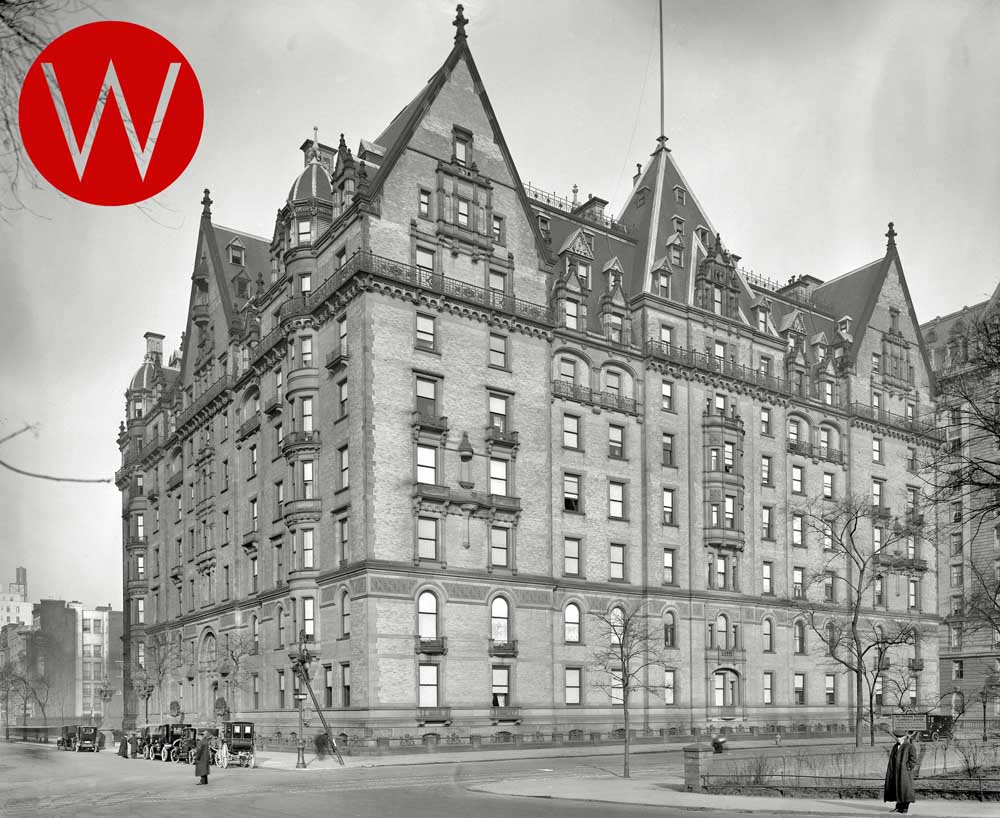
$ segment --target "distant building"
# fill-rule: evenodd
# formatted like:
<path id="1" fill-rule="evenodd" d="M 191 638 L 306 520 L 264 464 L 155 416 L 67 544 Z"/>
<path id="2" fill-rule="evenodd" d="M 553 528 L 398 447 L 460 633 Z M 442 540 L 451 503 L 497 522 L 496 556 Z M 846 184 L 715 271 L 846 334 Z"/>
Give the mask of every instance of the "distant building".
<path id="1" fill-rule="evenodd" d="M 0 626 L 13 623 L 30 624 L 32 617 L 32 603 L 27 600 L 27 576 L 26 569 L 22 567 L 17 567 L 17 581 L 9 584 L 7 591 L 0 591 Z"/>
<path id="2" fill-rule="evenodd" d="M 164 674 L 155 694 L 193 719 L 212 719 L 220 698 L 264 732 L 295 729 L 295 690 L 288 656 L 303 640 L 318 657 L 311 674 L 334 729 L 361 736 L 451 732 L 610 730 L 622 725 L 613 676 L 593 668 L 597 614 L 645 603 L 663 658 L 634 702 L 644 729 L 848 725 L 853 681 L 828 660 L 803 621 L 802 601 L 842 612 L 851 565 L 831 559 L 822 536 L 804 527 L 803 508 L 859 495 L 871 502 L 857 535 L 873 551 L 886 533 L 920 526 L 913 458 L 936 445 L 930 375 L 891 224 L 878 259 L 826 282 L 804 274 L 782 286 L 746 271 L 724 243 L 660 137 L 617 219 L 598 196 L 563 198 L 522 184 L 470 51 L 460 14 L 454 47 L 428 83 L 376 138 L 330 147 L 312 139 L 268 240 L 214 223 L 206 190 L 180 352 L 164 360 L 161 334 L 146 333 L 146 356 L 128 386 L 117 477 L 126 518 L 122 551 L 127 673 L 147 675 L 154 651 Z M 880 666 L 900 669 L 899 703 L 917 704 L 937 698 L 937 563 L 915 534 L 902 550 L 878 562 L 885 575 L 863 597 L 872 622 L 908 622 L 924 637 L 888 651 Z M 142 710 L 130 696 L 126 721 Z"/>

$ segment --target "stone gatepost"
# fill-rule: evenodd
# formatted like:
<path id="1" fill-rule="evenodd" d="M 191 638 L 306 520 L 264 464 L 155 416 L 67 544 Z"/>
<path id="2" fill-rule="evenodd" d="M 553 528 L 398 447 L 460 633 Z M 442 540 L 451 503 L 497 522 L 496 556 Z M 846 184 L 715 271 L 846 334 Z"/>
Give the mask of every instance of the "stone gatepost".
<path id="1" fill-rule="evenodd" d="M 707 772 L 708 759 L 713 753 L 712 747 L 707 744 L 692 744 L 683 747 L 684 761 L 684 773 L 685 789 L 689 791 L 700 792 L 702 788 L 702 775 Z"/>

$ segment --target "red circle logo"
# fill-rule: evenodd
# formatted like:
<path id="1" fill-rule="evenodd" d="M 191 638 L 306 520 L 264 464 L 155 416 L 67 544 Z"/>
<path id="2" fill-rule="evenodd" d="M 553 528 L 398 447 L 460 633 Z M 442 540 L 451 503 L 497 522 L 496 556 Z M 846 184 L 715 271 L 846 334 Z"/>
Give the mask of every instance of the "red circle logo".
<path id="1" fill-rule="evenodd" d="M 39 172 L 54 186 L 72 198 L 98 205 L 128 205 L 153 197 L 176 180 L 192 159 L 202 132 L 204 112 L 200 87 L 191 65 L 171 42 L 148 28 L 127 22 L 111 21 L 82 25 L 58 37 L 42 51 L 25 76 L 19 102 L 19 126 L 25 149 Z"/>

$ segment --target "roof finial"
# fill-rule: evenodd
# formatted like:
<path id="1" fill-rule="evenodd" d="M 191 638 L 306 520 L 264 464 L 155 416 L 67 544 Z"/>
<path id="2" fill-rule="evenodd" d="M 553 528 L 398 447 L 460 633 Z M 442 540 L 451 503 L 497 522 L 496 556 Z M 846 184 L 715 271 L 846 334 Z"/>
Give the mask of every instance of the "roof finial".
<path id="1" fill-rule="evenodd" d="M 887 247 L 895 247 L 896 245 L 895 239 L 897 235 L 896 231 L 894 229 L 894 223 L 889 221 L 888 226 L 888 232 L 884 235 L 888 238 Z"/>
<path id="2" fill-rule="evenodd" d="M 463 14 L 464 8 L 462 4 L 458 4 L 456 8 L 456 17 L 452 24 L 456 27 L 455 41 L 457 44 L 460 40 L 464 41 L 467 37 L 465 30 L 465 26 L 469 21 Z"/>
<path id="3" fill-rule="evenodd" d="M 203 209 L 202 214 L 204 216 L 211 217 L 211 207 L 212 201 L 210 197 L 210 192 L 207 187 L 204 191 L 204 196 L 202 200 Z"/>
<path id="4" fill-rule="evenodd" d="M 573 197 L 572 202 L 574 208 L 578 203 L 578 194 L 579 188 L 575 183 L 572 188 Z"/>

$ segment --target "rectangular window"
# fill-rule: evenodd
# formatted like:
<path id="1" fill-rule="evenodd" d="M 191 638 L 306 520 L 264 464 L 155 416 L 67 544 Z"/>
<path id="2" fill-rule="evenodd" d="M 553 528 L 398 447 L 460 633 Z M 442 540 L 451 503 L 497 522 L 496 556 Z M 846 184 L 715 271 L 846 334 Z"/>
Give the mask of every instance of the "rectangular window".
<path id="1" fill-rule="evenodd" d="M 804 519 L 803 515 L 797 514 L 793 514 L 792 519 L 792 546 L 805 546 L 804 525 Z"/>
<path id="2" fill-rule="evenodd" d="M 499 666 L 493 666 L 491 670 L 491 696 L 492 706 L 497 707 L 504 707 L 508 706 L 510 699 L 510 670 L 509 666 L 501 665 Z"/>
<path id="3" fill-rule="evenodd" d="M 664 488 L 662 492 L 663 516 L 663 525 L 676 525 L 675 518 L 674 489 Z"/>
<path id="4" fill-rule="evenodd" d="M 248 456 L 249 462 L 249 473 L 250 477 L 256 476 L 257 472 L 258 459 L 257 454 L 257 446 L 254 444 L 249 447 L 249 452 Z"/>
<path id="5" fill-rule="evenodd" d="M 426 417 L 438 417 L 437 398 L 437 381 L 433 379 L 421 377 L 416 377 L 416 410 L 422 415 Z"/>
<path id="6" fill-rule="evenodd" d="M 582 668 L 571 668 L 567 667 L 565 670 L 565 682 L 564 686 L 565 694 L 565 703 L 568 705 L 581 705 L 581 687 Z"/>
<path id="7" fill-rule="evenodd" d="M 662 465 L 672 467 L 675 465 L 674 458 L 674 434 L 662 433 L 662 443 L 661 447 L 662 453 Z"/>
<path id="8" fill-rule="evenodd" d="M 951 662 L 951 679 L 954 681 L 962 680 L 964 677 L 964 665 L 962 660 L 956 660 Z"/>
<path id="9" fill-rule="evenodd" d="M 806 703 L 805 680 L 805 674 L 801 673 L 795 673 L 793 676 L 793 703 L 796 705 L 803 705 Z"/>
<path id="10" fill-rule="evenodd" d="M 434 664 L 420 664 L 418 670 L 418 706 L 423 707 L 438 707 L 438 665 Z"/>
<path id="11" fill-rule="evenodd" d="M 824 601 L 829 602 L 833 602 L 836 600 L 835 591 L 835 575 L 829 572 L 824 575 L 823 589 L 824 591 Z"/>
<path id="12" fill-rule="evenodd" d="M 823 497 L 829 499 L 834 497 L 834 475 L 831 473 L 823 473 Z"/>
<path id="13" fill-rule="evenodd" d="M 565 328 L 573 330 L 578 330 L 579 326 L 579 305 L 574 301 L 567 300 L 564 305 L 564 316 Z"/>
<path id="14" fill-rule="evenodd" d="M 912 610 L 919 609 L 919 581 L 913 577 L 908 580 L 908 607 Z"/>
<path id="15" fill-rule="evenodd" d="M 581 504 L 580 485 L 581 479 L 579 475 L 568 474 L 564 474 L 563 481 L 563 505 L 564 511 L 573 512 L 582 512 Z"/>
<path id="16" fill-rule="evenodd" d="M 624 427 L 610 423 L 609 428 L 609 457 L 616 458 L 624 458 Z"/>
<path id="17" fill-rule="evenodd" d="M 419 348 L 432 350 L 435 348 L 436 332 L 436 318 L 420 314 L 416 315 L 416 341 L 415 345 Z"/>
<path id="18" fill-rule="evenodd" d="M 964 583 L 964 574 L 962 565 L 952 565 L 950 568 L 950 583 L 951 587 L 963 587 Z"/>
<path id="19" fill-rule="evenodd" d="M 677 700 L 676 693 L 676 671 L 672 669 L 664 669 L 664 704 L 667 706 L 675 705 Z"/>
<path id="20" fill-rule="evenodd" d="M 563 444 L 564 448 L 579 449 L 579 418 L 572 415 L 563 415 Z"/>
<path id="21" fill-rule="evenodd" d="M 661 384 L 661 409 L 667 411 L 673 411 L 673 383 L 668 381 L 663 381 Z"/>
<path id="22" fill-rule="evenodd" d="M 250 515 L 251 519 L 251 531 L 255 532 L 259 531 L 259 522 L 258 503 L 257 499 L 251 499 L 249 502 Z"/>
<path id="23" fill-rule="evenodd" d="M 431 517 L 418 517 L 417 533 L 418 547 L 417 545 L 418 558 L 423 559 L 437 559 L 438 527 L 438 519 Z"/>
<path id="24" fill-rule="evenodd" d="M 415 261 L 422 280 L 429 280 L 429 276 L 434 273 L 434 253 L 430 251 L 421 248 L 417 248 L 415 252 Z"/>
<path id="25" fill-rule="evenodd" d="M 771 409 L 766 407 L 762 407 L 760 416 L 761 422 L 761 434 L 770 436 L 772 432 Z"/>
<path id="26" fill-rule="evenodd" d="M 773 519 L 773 508 L 769 506 L 762 506 L 762 539 L 769 540 L 774 540 Z"/>
<path id="27" fill-rule="evenodd" d="M 798 567 L 794 567 L 792 576 L 793 592 L 793 598 L 804 598 L 804 568 Z"/>
<path id="28" fill-rule="evenodd" d="M 836 674 L 825 674 L 825 689 L 826 705 L 836 705 Z"/>
<path id="29" fill-rule="evenodd" d="M 879 480 L 872 480 L 872 505 L 877 509 L 882 508 L 883 492 L 883 481 Z"/>
<path id="30" fill-rule="evenodd" d="M 470 224 L 470 205 L 469 201 L 459 198 L 457 201 L 457 224 L 462 227 L 469 228 Z"/>
<path id="31" fill-rule="evenodd" d="M 304 569 L 310 569 L 314 567 L 314 531 L 311 529 L 304 529 L 302 532 L 302 564 Z"/>
<path id="32" fill-rule="evenodd" d="M 507 408 L 508 398 L 502 395 L 490 394 L 488 401 L 489 426 L 501 432 L 506 432 L 508 427 L 507 412 Z"/>
<path id="33" fill-rule="evenodd" d="M 302 499 L 314 499 L 314 463 L 310 460 L 302 461 Z"/>
<path id="34" fill-rule="evenodd" d="M 505 239 L 504 220 L 502 216 L 493 215 L 492 220 L 492 233 L 493 241 L 498 244 L 503 244 Z"/>
<path id="35" fill-rule="evenodd" d="M 664 549 L 663 554 L 663 583 L 669 585 L 675 584 L 675 573 L 674 569 L 675 559 L 675 551 L 672 549 Z"/>
<path id="36" fill-rule="evenodd" d="M 773 563 L 765 560 L 762 565 L 762 594 L 767 595 L 774 595 L 773 574 Z"/>
<path id="37" fill-rule="evenodd" d="M 872 443 L 872 458 L 873 462 L 880 463 L 882 462 L 882 440 L 879 438 L 873 438 Z"/>
<path id="38" fill-rule="evenodd" d="M 510 529 L 497 526 L 492 526 L 490 534 L 490 565 L 498 567 L 509 567 L 509 549 Z"/>
<path id="39" fill-rule="evenodd" d="M 765 706 L 772 705 L 774 704 L 774 673 L 770 671 L 763 672 L 762 691 L 763 697 L 762 701 Z"/>
<path id="40" fill-rule="evenodd" d="M 761 481 L 762 485 L 771 485 L 771 469 L 772 457 L 765 455 L 761 455 Z"/>
<path id="41" fill-rule="evenodd" d="M 351 707 L 351 682 L 350 663 L 341 664 L 341 703 L 342 707 Z"/>
<path id="42" fill-rule="evenodd" d="M 436 470 L 437 448 L 432 446 L 417 445 L 417 465 L 416 474 L 417 482 L 428 484 L 436 484 Z"/>
<path id="43" fill-rule="evenodd" d="M 306 432 L 313 432 L 313 400 L 310 396 L 302 399 L 301 404 L 301 431 Z"/>
<path id="44" fill-rule="evenodd" d="M 494 495 L 505 496 L 509 496 L 508 485 L 508 469 L 509 463 L 507 460 L 496 458 L 490 458 L 489 463 L 489 493 Z"/>
<path id="45" fill-rule="evenodd" d="M 609 579 L 624 580 L 625 576 L 625 546 L 622 544 L 616 544 L 612 543 L 609 549 Z"/>
<path id="46" fill-rule="evenodd" d="M 431 191 L 424 189 L 420 189 L 419 191 L 418 210 L 419 217 L 430 218 L 430 211 Z"/>
<path id="47" fill-rule="evenodd" d="M 303 611 L 303 629 L 307 640 L 315 639 L 315 601 L 313 597 L 305 597 L 302 599 Z"/>
<path id="48" fill-rule="evenodd" d="M 258 590 L 259 570 L 258 559 L 256 556 L 251 556 L 250 562 L 251 593 L 256 593 Z"/>
<path id="49" fill-rule="evenodd" d="M 286 685 L 285 672 L 282 670 L 277 671 L 278 681 L 278 708 L 282 709 L 286 707 Z"/>
<path id="50" fill-rule="evenodd" d="M 333 669 L 331 665 L 324 665 L 324 706 L 328 708 L 333 707 L 334 684 Z"/>
<path id="51" fill-rule="evenodd" d="M 347 489 L 349 486 L 349 447 L 345 445 L 338 450 L 339 473 L 339 489 Z"/>
<path id="52" fill-rule="evenodd" d="M 577 538 L 572 538 L 566 537 L 564 540 L 564 574 L 576 576 L 580 575 L 580 553 L 581 541 Z"/>
<path id="53" fill-rule="evenodd" d="M 260 708 L 260 680 L 258 674 L 254 673 L 252 676 L 252 686 L 253 709 L 258 711 Z"/>
<path id="54" fill-rule="evenodd" d="M 962 533 L 957 532 L 950 535 L 950 550 L 952 555 L 959 555 L 963 553 L 964 546 Z"/>
<path id="55" fill-rule="evenodd" d="M 494 367 L 503 368 L 508 368 L 507 338 L 504 336 L 490 333 L 489 365 Z"/>
<path id="56" fill-rule="evenodd" d="M 304 274 L 299 277 L 300 294 L 305 295 L 311 292 L 311 274 Z"/>
<path id="57" fill-rule="evenodd" d="M 462 135 L 455 134 L 454 139 L 454 157 L 457 164 L 464 166 L 468 164 L 470 160 L 470 143 L 469 138 Z"/>
<path id="58" fill-rule="evenodd" d="M 728 529 L 735 529 L 735 496 L 726 496 L 724 500 L 724 515 L 725 527 Z"/>
<path id="59" fill-rule="evenodd" d="M 803 467 L 792 465 L 792 493 L 803 494 Z"/>
<path id="60" fill-rule="evenodd" d="M 625 484 L 610 480 L 608 494 L 608 517 L 616 519 L 624 519 L 625 515 Z"/>

